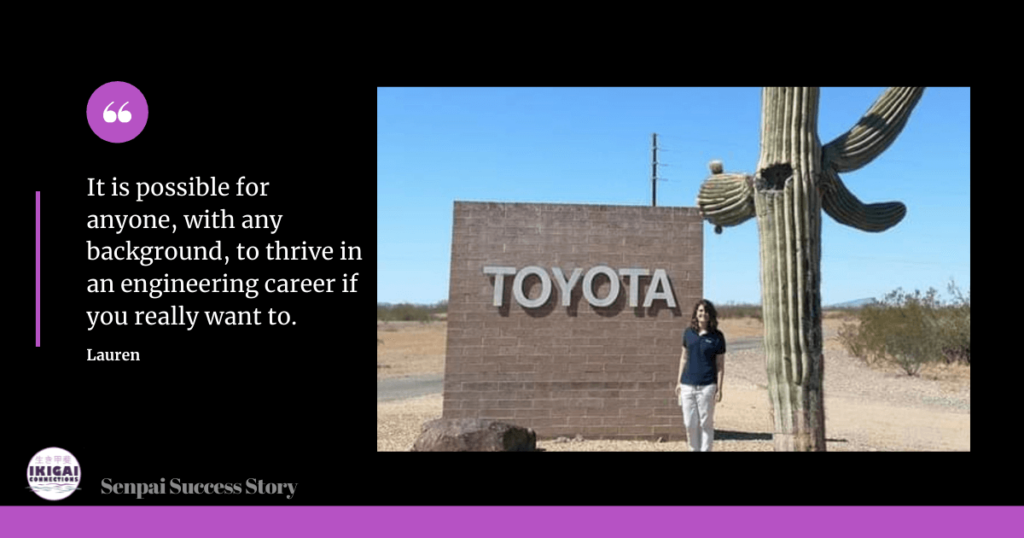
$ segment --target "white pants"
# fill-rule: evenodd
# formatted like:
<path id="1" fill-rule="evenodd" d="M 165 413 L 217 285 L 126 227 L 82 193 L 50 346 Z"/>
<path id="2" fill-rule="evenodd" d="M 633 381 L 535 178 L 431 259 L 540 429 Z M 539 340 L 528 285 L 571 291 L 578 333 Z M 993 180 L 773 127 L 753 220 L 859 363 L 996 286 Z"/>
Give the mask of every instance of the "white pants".
<path id="1" fill-rule="evenodd" d="M 714 436 L 713 419 L 717 384 L 698 386 L 683 384 L 679 400 L 681 405 L 689 444 L 691 451 L 711 451 Z"/>

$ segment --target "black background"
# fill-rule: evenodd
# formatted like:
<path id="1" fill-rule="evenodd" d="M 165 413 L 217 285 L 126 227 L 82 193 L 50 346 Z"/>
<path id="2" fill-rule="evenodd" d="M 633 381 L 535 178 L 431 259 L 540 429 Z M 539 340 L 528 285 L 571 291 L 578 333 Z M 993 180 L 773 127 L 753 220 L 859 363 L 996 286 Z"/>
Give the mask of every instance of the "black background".
<path id="1" fill-rule="evenodd" d="M 354 339 L 355 317 L 366 317 L 374 291 L 375 199 L 367 167 L 357 173 L 353 164 L 369 158 L 355 155 L 346 96 L 326 79 L 285 72 L 236 72 L 226 69 L 215 74 L 168 70 L 154 77 L 116 71 L 85 77 L 51 75 L 33 80 L 36 100 L 47 105 L 16 111 L 9 121 L 26 125 L 6 149 L 15 187 L 7 190 L 7 260 L 8 309 L 14 322 L 6 328 L 5 372 L 0 376 L 5 414 L 0 485 L 0 504 L 51 504 L 28 490 L 24 472 L 34 453 L 54 445 L 68 450 L 81 462 L 82 488 L 61 504 L 343 504 L 355 502 L 350 489 L 341 486 L 352 468 L 353 448 L 342 429 L 351 429 L 351 368 L 355 349 L 368 350 L 368 336 Z M 118 291 L 122 277 L 236 278 L 338 278 L 334 294 L 266 294 L 247 300 L 243 294 L 166 294 L 158 299 Z M 147 97 L 149 122 L 138 137 L 121 145 L 104 142 L 91 131 L 84 113 L 92 92 L 113 79 L 132 83 Z M 247 479 L 300 484 L 293 501 L 277 495 L 153 495 L 140 501 L 130 495 L 102 495 L 101 479 L 117 483 L 170 481 L 245 484 Z M 134 182 L 180 182 L 213 176 L 229 183 L 233 195 L 237 179 L 269 183 L 267 197 L 181 197 L 144 199 L 111 196 L 111 180 Z M 87 261 L 86 240 L 96 245 L 212 245 L 218 238 L 231 262 L 157 262 L 145 267 L 134 261 Z M 195 328 L 133 325 L 135 310 L 167 310 L 172 305 L 185 305 L 187 310 L 262 310 L 262 326 L 209 327 L 201 317 Z M 362 261 L 266 262 L 265 244 L 272 241 L 334 247 L 336 259 L 341 241 L 362 248 Z M 168 214 L 178 230 L 125 231 L 86 229 L 88 214 Z M 29 311 L 32 299 L 34 191 L 41 190 L 41 347 L 34 348 Z M 207 210 L 234 214 L 235 230 L 187 230 L 182 214 L 202 214 Z M 129 325 L 88 328 L 86 311 L 128 311 Z M 241 229 L 244 214 L 284 215 L 279 231 Z M 87 348 L 96 351 L 139 351 L 140 362 L 86 362 Z M 88 278 L 113 278 L 117 294 L 89 294 L 86 288 Z M 234 244 L 259 245 L 261 262 L 237 261 Z M 270 326 L 267 311 L 288 310 L 295 326 Z M 88 197 L 88 177 L 104 180 L 107 197 Z M 357 272 L 356 293 L 341 293 L 341 278 Z"/>

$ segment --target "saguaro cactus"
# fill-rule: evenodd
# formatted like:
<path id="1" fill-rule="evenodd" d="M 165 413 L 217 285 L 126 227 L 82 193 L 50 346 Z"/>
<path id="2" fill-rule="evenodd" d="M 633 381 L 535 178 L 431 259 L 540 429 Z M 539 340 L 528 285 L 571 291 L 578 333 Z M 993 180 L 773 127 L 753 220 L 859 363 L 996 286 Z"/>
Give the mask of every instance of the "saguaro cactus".
<path id="1" fill-rule="evenodd" d="M 838 173 L 856 170 L 877 157 L 895 140 L 921 96 L 924 88 L 888 88 L 852 129 L 822 147 L 817 134 L 819 88 L 763 88 L 760 155 L 755 175 L 724 173 L 721 162 L 711 162 L 711 175 L 701 186 L 696 204 L 720 234 L 723 226 L 734 226 L 756 216 L 759 228 L 765 352 L 776 450 L 825 451 L 825 420 L 822 389 L 823 375 L 820 283 L 821 233 L 821 209 L 840 223 L 868 232 L 881 232 L 899 223 L 907 212 L 903 203 L 864 204 L 846 189 Z"/>

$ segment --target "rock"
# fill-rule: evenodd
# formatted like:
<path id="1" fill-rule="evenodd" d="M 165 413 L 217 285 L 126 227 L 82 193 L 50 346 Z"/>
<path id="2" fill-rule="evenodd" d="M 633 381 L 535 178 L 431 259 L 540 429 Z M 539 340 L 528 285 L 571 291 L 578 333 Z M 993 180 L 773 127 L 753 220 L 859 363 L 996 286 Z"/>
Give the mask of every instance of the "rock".
<path id="1" fill-rule="evenodd" d="M 566 443 L 570 442 L 569 438 L 567 437 L 561 436 L 554 440 L 554 443 Z"/>
<path id="2" fill-rule="evenodd" d="M 476 451 L 536 451 L 536 433 L 530 429 L 503 422 L 483 419 L 435 419 L 424 424 L 422 432 L 413 445 L 412 452 L 438 451 L 447 452 Z"/>
<path id="3" fill-rule="evenodd" d="M 583 435 L 578 433 L 575 437 L 574 440 L 576 442 L 583 442 L 584 440 Z"/>

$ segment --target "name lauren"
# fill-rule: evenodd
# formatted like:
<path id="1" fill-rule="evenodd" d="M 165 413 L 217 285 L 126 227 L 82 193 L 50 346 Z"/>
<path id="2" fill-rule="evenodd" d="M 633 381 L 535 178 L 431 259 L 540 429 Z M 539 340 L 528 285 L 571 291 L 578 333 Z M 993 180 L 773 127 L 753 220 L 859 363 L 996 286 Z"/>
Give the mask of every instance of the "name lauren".
<path id="1" fill-rule="evenodd" d="M 87 349 L 87 361 L 139 361 L 139 352 L 105 351 L 98 351 L 93 353 L 92 349 Z"/>

